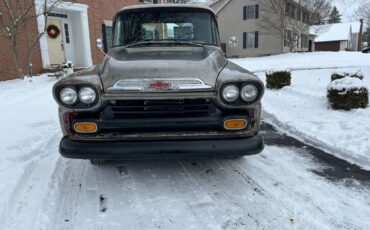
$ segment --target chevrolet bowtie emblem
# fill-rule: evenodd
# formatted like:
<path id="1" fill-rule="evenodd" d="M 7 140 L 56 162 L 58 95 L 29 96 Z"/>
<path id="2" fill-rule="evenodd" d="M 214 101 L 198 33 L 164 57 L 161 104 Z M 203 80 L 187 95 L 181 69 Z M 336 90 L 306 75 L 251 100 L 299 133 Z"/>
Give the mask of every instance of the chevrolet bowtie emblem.
<path id="1" fill-rule="evenodd" d="M 165 82 L 158 81 L 150 83 L 149 87 L 152 88 L 159 89 L 163 89 L 170 88 L 171 84 L 169 82 Z"/>

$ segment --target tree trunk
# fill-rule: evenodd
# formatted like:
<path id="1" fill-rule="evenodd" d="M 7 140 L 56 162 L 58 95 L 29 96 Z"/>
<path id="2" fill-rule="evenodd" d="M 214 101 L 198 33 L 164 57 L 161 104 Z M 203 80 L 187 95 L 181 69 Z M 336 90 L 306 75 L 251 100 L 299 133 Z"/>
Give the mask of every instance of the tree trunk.
<path id="1" fill-rule="evenodd" d="M 12 55 L 15 66 L 17 78 L 22 79 L 24 78 L 24 74 L 23 76 L 19 61 L 18 54 L 17 38 L 16 33 L 15 31 L 12 31 L 12 34 L 10 38 L 11 39 L 12 47 Z"/>

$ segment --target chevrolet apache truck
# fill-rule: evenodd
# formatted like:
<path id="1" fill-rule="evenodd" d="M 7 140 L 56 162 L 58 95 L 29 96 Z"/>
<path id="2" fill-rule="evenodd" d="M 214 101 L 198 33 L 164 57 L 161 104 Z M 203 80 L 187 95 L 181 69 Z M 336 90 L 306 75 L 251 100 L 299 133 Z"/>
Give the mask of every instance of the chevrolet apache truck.
<path id="1" fill-rule="evenodd" d="M 140 5 L 122 8 L 113 19 L 113 37 L 112 46 L 106 54 L 102 63 L 71 75 L 58 81 L 53 88 L 53 95 L 59 107 L 60 122 L 63 134 L 59 149 L 62 156 L 77 159 L 89 159 L 92 164 L 100 164 L 108 160 L 161 159 L 211 157 L 238 157 L 260 153 L 264 147 L 263 138 L 258 134 L 261 120 L 261 99 L 264 93 L 264 85 L 255 75 L 226 59 L 220 43 L 216 14 L 209 8 L 191 5 Z M 232 37 L 229 44 L 237 44 L 237 37 Z M 97 46 L 101 49 L 101 40 L 97 40 Z"/>

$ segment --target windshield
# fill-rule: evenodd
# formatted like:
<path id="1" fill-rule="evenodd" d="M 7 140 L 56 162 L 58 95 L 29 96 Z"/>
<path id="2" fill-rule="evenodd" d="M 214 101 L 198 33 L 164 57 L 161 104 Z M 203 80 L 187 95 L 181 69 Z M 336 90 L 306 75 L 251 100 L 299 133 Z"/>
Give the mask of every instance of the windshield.
<path id="1" fill-rule="evenodd" d="M 139 44 L 143 45 L 164 44 L 169 44 L 173 43 L 178 44 L 205 44 L 218 46 L 219 44 L 218 32 L 214 18 L 211 14 L 202 12 L 181 12 L 177 11 L 171 12 L 140 12 L 124 13 L 117 17 L 115 24 L 115 29 L 113 45 L 116 46 L 123 46 Z"/>

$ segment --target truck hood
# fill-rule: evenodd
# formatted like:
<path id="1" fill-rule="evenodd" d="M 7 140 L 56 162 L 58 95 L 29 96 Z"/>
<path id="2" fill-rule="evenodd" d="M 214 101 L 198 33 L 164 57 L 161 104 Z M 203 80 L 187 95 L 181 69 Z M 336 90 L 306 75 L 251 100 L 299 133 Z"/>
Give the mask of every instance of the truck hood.
<path id="1" fill-rule="evenodd" d="M 198 79 L 205 85 L 209 86 L 208 91 L 214 90 L 218 76 L 221 71 L 227 62 L 223 52 L 219 47 L 209 46 L 199 47 L 178 46 L 174 47 L 163 47 L 117 48 L 111 49 L 105 58 L 100 68 L 100 73 L 104 91 L 110 91 L 122 82 L 133 84 L 143 82 L 158 81 L 162 79 L 168 81 L 174 81 L 183 79 L 185 84 L 191 82 L 191 79 Z"/>

